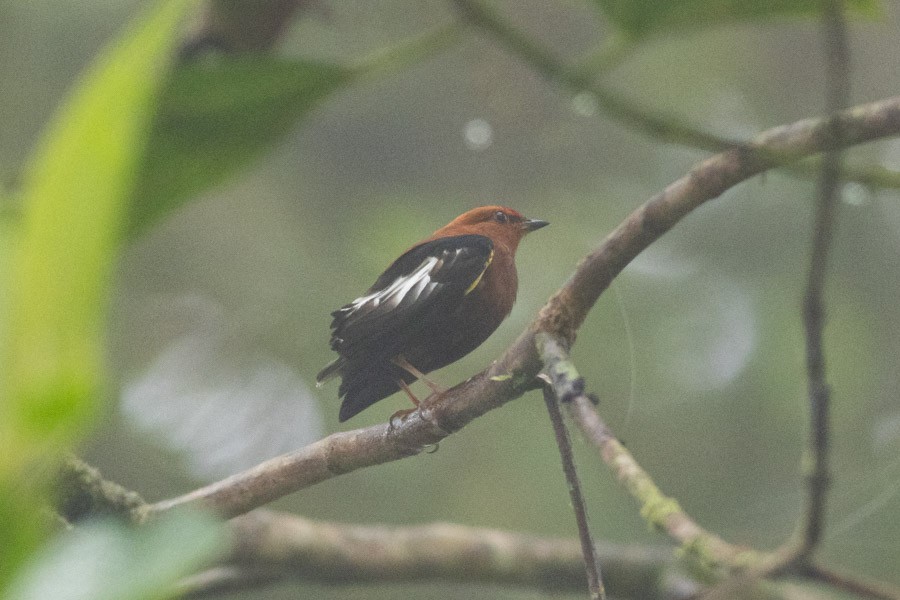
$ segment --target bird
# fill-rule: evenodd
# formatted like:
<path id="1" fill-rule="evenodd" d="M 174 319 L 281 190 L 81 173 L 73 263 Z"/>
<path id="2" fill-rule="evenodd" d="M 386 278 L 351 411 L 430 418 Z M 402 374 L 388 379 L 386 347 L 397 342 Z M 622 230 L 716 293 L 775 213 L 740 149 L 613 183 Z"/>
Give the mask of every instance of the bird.
<path id="1" fill-rule="evenodd" d="M 332 312 L 330 347 L 339 355 L 318 373 L 316 380 L 319 387 L 336 376 L 341 376 L 339 421 L 344 422 L 378 401 L 402 389 L 417 407 L 419 402 L 408 386 L 419 378 L 435 392 L 443 391 L 425 375 L 459 360 L 482 344 L 510 313 L 517 294 L 518 278 L 514 260 L 519 243 L 526 234 L 549 225 L 547 221 L 527 218 L 512 208 L 491 205 L 475 208 L 462 214 L 401 254 L 362 296 Z"/>

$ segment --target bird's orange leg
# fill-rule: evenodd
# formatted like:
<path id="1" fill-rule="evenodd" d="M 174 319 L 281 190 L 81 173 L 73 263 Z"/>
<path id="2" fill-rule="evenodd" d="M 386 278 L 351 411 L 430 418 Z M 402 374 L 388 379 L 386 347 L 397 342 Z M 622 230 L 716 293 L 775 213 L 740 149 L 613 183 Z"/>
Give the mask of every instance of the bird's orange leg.
<path id="1" fill-rule="evenodd" d="M 391 415 L 389 422 L 391 429 L 393 429 L 395 419 L 403 420 L 418 409 L 420 402 L 409 387 L 407 383 L 401 378 L 397 382 L 401 389 L 404 391 L 415 406 L 415 408 L 399 410 Z"/>
<path id="2" fill-rule="evenodd" d="M 395 364 L 426 384 L 431 389 L 433 393 L 438 394 L 444 393 L 446 390 L 430 379 L 413 365 L 400 355 L 399 355 L 393 359 L 394 364 Z M 403 389 L 407 389 L 405 385 L 402 385 Z M 418 400 L 413 401 L 418 405 Z M 411 393 L 407 390 L 407 394 L 411 395 Z"/>
<path id="3" fill-rule="evenodd" d="M 409 386 L 402 378 L 397 381 L 401 388 L 407 395 L 416 407 L 418 407 L 420 403 L 418 399 L 413 393 Z"/>

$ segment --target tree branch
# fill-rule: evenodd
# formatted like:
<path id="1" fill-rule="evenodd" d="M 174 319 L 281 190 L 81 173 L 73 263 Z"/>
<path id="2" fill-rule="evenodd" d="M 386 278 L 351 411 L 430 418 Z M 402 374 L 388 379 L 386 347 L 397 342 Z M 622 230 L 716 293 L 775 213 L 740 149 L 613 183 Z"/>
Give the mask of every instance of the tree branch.
<path id="1" fill-rule="evenodd" d="M 549 300 L 532 323 L 490 367 L 444 393 L 424 400 L 420 409 L 392 428 L 385 424 L 335 434 L 306 447 L 265 462 L 249 470 L 179 497 L 158 503 L 148 508 L 150 514 L 186 504 L 202 504 L 227 517 L 245 513 L 277 498 L 353 470 L 416 455 L 478 417 L 518 397 L 535 385 L 534 379 L 543 366 L 534 344 L 537 331 L 549 332 L 571 346 L 579 327 L 600 295 L 633 258 L 699 206 L 742 181 L 771 168 L 816 153 L 900 134 L 900 96 L 877 102 L 858 106 L 839 113 L 844 128 L 839 141 L 831 135 L 828 119 L 808 119 L 768 130 L 744 145 L 710 157 L 634 211 L 592 252 L 583 258 L 567 282 Z"/>
<path id="2" fill-rule="evenodd" d="M 580 545 L 575 539 L 545 538 L 530 535 L 444 523 L 408 527 L 364 526 L 314 521 L 290 514 L 260 509 L 230 520 L 232 547 L 223 563 L 183 580 L 178 590 L 188 598 L 215 597 L 224 592 L 256 588 L 284 581 L 301 581 L 332 585 L 423 581 L 470 582 L 564 592 L 585 590 L 584 561 Z M 608 587 L 616 597 L 670 600 L 685 598 L 699 590 L 699 586 L 680 571 L 669 548 L 599 544 L 594 547 L 598 559 L 604 562 Z M 64 463 L 60 486 L 63 498 L 90 498 L 90 502 L 80 503 L 82 517 L 116 513 L 139 524 L 143 502 L 137 494 L 101 477 L 98 470 L 73 457 Z"/>
<path id="3" fill-rule="evenodd" d="M 729 139 L 706 132 L 687 123 L 681 118 L 641 106 L 633 99 L 625 97 L 595 81 L 592 71 L 595 58 L 588 58 L 582 66 L 568 67 L 549 51 L 535 43 L 530 37 L 507 23 L 498 13 L 480 0 L 450 0 L 460 12 L 464 20 L 483 31 L 550 81 L 574 92 L 589 92 L 607 116 L 653 138 L 715 152 L 723 151 L 742 144 L 740 140 Z M 900 173 L 878 166 L 864 168 L 844 166 L 841 171 L 842 179 L 859 183 L 869 188 L 900 188 Z M 818 160 L 789 165 L 782 164 L 788 171 L 807 177 L 817 175 L 819 170 Z"/>
<path id="4" fill-rule="evenodd" d="M 313 521 L 287 514 L 259 510 L 233 520 L 232 525 L 237 543 L 225 569 L 184 582 L 192 597 L 200 597 L 238 585 L 258 586 L 262 577 L 308 581 L 332 585 L 428 581 L 489 584 L 557 591 L 582 592 L 585 588 L 583 556 L 575 539 L 553 539 L 445 523 L 408 527 L 360 526 Z M 618 597 L 636 597 L 665 598 L 673 592 L 674 584 L 696 591 L 698 587 L 683 576 L 677 576 L 670 551 L 664 548 L 629 547 L 606 544 L 595 547 L 599 557 L 607 566 L 610 589 Z"/>
<path id="5" fill-rule="evenodd" d="M 805 560 L 819 546 L 824 528 L 824 514 L 827 491 L 830 483 L 829 460 L 829 416 L 830 390 L 827 383 L 823 340 L 825 321 L 824 294 L 828 255 L 832 240 L 840 190 L 840 149 L 834 149 L 825 154 L 819 186 L 819 196 L 814 219 L 811 255 L 803 306 L 803 323 L 806 334 L 806 363 L 810 412 L 809 471 L 807 475 L 808 493 L 799 542 L 798 560 Z M 828 112 L 835 115 L 828 122 L 829 135 L 838 142 L 843 135 L 843 126 L 838 111 L 847 104 L 849 96 L 849 54 L 846 29 L 840 0 L 825 0 L 825 41 L 827 61 L 826 77 L 827 87 L 826 91 Z"/>
<path id="6" fill-rule="evenodd" d="M 595 546 L 590 531 L 584 499 L 574 462 L 570 439 L 558 403 L 555 391 L 547 378 L 547 384 L 543 388 L 543 395 L 553 428 L 559 450 L 575 516 L 587 578 L 590 596 L 594 600 L 606 600 L 606 594 L 601 573 L 601 566 L 595 554 Z"/>

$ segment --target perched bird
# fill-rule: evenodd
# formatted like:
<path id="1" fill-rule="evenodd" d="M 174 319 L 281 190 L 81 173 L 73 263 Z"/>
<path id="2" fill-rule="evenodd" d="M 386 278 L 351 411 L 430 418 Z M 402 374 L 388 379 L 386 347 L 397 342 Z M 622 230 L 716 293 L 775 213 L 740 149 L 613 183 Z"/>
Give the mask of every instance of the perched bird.
<path id="1" fill-rule="evenodd" d="M 546 221 L 525 218 L 517 211 L 501 206 L 486 206 L 469 210 L 406 251 L 386 269 L 364 295 L 333 312 L 331 348 L 340 355 L 317 375 L 318 386 L 340 374 L 342 380 L 338 395 L 343 399 L 338 419 L 342 422 L 402 388 L 418 406 L 419 403 L 407 385 L 420 378 L 435 391 L 440 391 L 424 375 L 458 360 L 475 349 L 491 335 L 510 312 L 516 297 L 518 280 L 514 260 L 518 244 L 527 233 L 548 225 Z"/>

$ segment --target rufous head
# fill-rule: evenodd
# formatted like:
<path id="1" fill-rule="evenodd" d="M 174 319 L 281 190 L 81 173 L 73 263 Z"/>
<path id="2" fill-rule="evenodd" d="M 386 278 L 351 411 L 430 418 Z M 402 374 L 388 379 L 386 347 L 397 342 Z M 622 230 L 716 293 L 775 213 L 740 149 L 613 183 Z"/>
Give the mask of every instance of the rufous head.
<path id="1" fill-rule="evenodd" d="M 516 210 L 504 206 L 492 205 L 475 208 L 457 217 L 447 225 L 436 231 L 432 237 L 439 237 L 449 235 L 458 235 L 463 233 L 484 235 L 491 238 L 496 243 L 501 243 L 507 246 L 511 251 L 515 251 L 520 240 L 528 233 L 548 225 L 547 221 L 526 218 Z"/>

